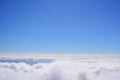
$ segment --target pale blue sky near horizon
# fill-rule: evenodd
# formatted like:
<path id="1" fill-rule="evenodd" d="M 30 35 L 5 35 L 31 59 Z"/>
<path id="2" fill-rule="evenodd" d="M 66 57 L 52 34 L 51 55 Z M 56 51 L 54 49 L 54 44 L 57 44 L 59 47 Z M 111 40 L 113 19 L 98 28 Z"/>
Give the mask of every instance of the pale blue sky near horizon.
<path id="1" fill-rule="evenodd" d="M 120 4 L 119 6 L 120 2 L 119 0 L 0 0 L 0 53 L 31 53 L 84 53 L 104 53 L 108 54 L 111 53 L 120 54 Z"/>

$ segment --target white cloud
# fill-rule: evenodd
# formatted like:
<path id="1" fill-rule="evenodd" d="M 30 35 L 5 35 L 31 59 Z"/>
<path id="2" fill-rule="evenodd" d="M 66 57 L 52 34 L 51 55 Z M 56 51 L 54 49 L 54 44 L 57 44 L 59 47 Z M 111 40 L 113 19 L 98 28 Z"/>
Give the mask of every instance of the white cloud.
<path id="1" fill-rule="evenodd" d="M 0 65 L 0 80 L 120 80 L 120 63 L 118 61 L 114 62 L 110 61 L 96 61 L 98 62 L 90 61 L 91 62 L 85 61 L 74 61 L 74 62 L 70 60 L 59 60 L 49 63 L 40 63 L 32 65 L 27 64 L 22 62 L 20 63 L 6 63 L 1 62 Z"/>

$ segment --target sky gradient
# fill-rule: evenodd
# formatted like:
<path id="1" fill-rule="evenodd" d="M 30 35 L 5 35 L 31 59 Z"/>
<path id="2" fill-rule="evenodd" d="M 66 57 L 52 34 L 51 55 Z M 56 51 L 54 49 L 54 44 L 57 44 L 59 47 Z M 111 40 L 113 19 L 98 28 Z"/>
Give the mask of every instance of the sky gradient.
<path id="1" fill-rule="evenodd" d="M 120 2 L 119 0 L 0 0 L 0 53 L 10 53 L 14 52 L 19 53 L 109 53 L 107 54 L 112 53 L 120 54 L 120 4 L 119 6 Z"/>

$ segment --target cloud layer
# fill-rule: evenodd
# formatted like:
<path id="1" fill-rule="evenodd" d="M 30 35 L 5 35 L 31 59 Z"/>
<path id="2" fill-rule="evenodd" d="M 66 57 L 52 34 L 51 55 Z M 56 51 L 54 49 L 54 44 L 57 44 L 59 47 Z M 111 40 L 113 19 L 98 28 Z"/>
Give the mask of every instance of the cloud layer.
<path id="1" fill-rule="evenodd" d="M 22 62 L 18 63 L 0 62 L 0 80 L 120 80 L 120 62 L 116 61 L 117 62 L 113 61 L 80 61 L 62 60 L 56 60 L 50 63 L 37 63 L 32 65 Z"/>

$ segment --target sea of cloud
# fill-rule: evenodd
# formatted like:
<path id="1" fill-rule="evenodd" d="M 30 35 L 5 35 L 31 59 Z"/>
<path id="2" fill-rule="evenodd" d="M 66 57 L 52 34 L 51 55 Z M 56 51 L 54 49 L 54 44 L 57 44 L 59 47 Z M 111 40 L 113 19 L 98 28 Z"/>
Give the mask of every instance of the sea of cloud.
<path id="1" fill-rule="evenodd" d="M 53 62 L 47 63 L 37 63 L 32 65 L 24 62 L 15 63 L 13 62 L 0 62 L 0 80 L 120 80 L 120 62 L 118 61 L 81 61 L 63 60 L 54 60 Z"/>

